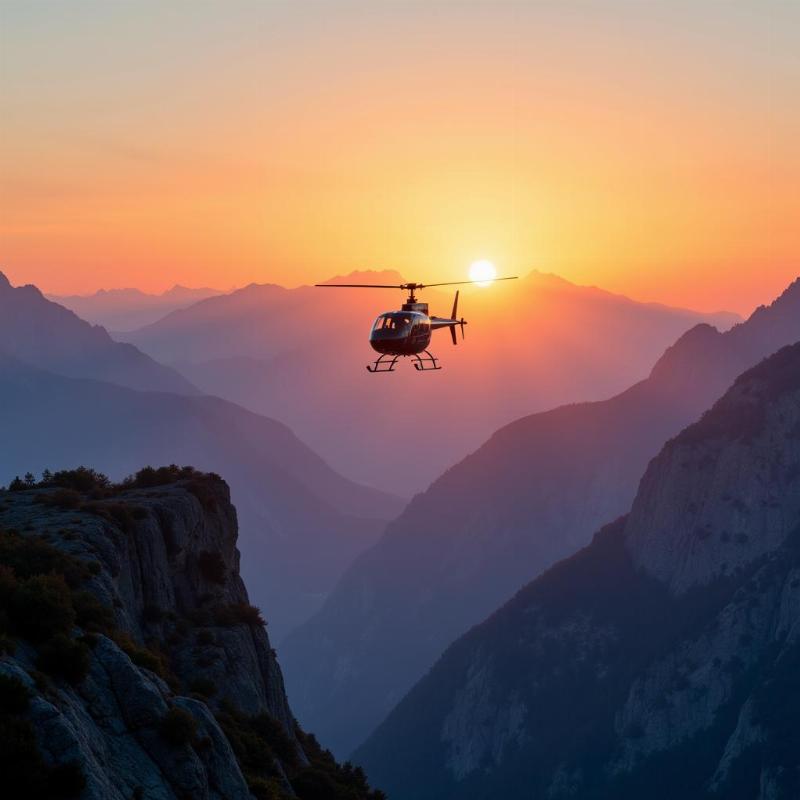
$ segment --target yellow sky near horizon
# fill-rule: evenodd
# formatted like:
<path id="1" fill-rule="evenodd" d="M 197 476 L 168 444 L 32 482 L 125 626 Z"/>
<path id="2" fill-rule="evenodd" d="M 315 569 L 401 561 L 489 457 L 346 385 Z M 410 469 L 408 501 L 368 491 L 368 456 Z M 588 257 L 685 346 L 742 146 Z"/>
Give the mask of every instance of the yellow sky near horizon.
<path id="1" fill-rule="evenodd" d="M 186 2 L 121 4 L 2 1 L 0 9 L 0 266 L 14 282 L 32 282 L 56 294 L 126 286 L 159 292 L 175 283 L 228 287 L 253 282 L 310 283 L 357 269 L 393 268 L 421 280 L 462 278 L 472 260 L 488 257 L 505 274 L 538 269 L 640 298 L 708 310 L 726 308 L 744 313 L 775 296 L 800 270 L 800 179 L 797 35 L 800 3 L 709 0 L 704 3 L 606 0 L 555 3 L 487 2 Z"/>

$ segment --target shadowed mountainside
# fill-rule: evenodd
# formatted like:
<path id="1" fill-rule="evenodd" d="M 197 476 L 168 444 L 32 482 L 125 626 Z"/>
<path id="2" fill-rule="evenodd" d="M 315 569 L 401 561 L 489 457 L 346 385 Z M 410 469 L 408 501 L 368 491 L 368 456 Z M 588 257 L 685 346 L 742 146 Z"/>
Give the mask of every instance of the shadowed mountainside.
<path id="1" fill-rule="evenodd" d="M 454 348 L 446 333 L 435 334 L 431 350 L 440 357 L 445 370 L 420 375 L 404 360 L 393 375 L 371 376 L 363 367 L 376 356 L 367 343 L 368 330 L 379 312 L 399 308 L 406 295 L 399 291 L 251 285 L 228 295 L 206 300 L 124 337 L 159 360 L 175 366 L 204 391 L 224 397 L 290 425 L 337 470 L 358 481 L 407 496 L 426 487 L 438 474 L 475 448 L 498 427 L 522 415 L 568 401 L 605 398 L 645 376 L 658 355 L 685 330 L 703 320 L 728 327 L 738 318 L 728 314 L 709 315 L 638 302 L 594 288 L 577 286 L 550 274 L 533 273 L 521 279 L 484 288 L 466 286 L 426 290 L 420 296 L 435 314 L 450 314 L 455 288 L 461 289 L 459 312 L 469 320 L 464 344 Z M 404 280 L 397 272 L 357 272 L 328 281 L 400 284 Z"/>
<path id="2" fill-rule="evenodd" d="M 46 299 L 35 286 L 13 287 L 0 271 L 0 345 L 6 353 L 31 364 L 66 376 L 92 378 L 138 389 L 175 392 L 185 394 L 198 394 L 197 389 L 186 379 L 174 370 L 155 361 L 132 345 L 115 342 L 102 327 L 92 326 L 67 309 Z"/>
<path id="3" fill-rule="evenodd" d="M 644 467 L 664 442 L 701 414 L 742 371 L 785 344 L 800 340 L 800 279 L 769 307 L 758 309 L 748 321 L 723 334 L 704 324 L 693 328 L 663 355 L 648 378 L 608 401 L 566 406 L 518 420 L 502 429 L 473 454 L 441 476 L 426 493 L 416 497 L 375 546 L 363 554 L 346 573 L 319 613 L 282 643 L 282 656 L 290 677 L 290 691 L 298 718 L 321 732 L 339 753 L 346 754 L 363 740 L 453 640 L 482 619 L 548 566 L 585 545 L 598 527 L 628 510 Z"/>
<path id="4" fill-rule="evenodd" d="M 585 549 L 547 571 L 482 624 L 457 641 L 355 755 L 394 800 L 466 800 L 537 797 L 634 800 L 790 798 L 800 795 L 797 724 L 800 659 L 800 343 L 782 350 L 741 377 L 702 419 L 668 443 L 647 469 L 629 515 L 603 529 Z"/>

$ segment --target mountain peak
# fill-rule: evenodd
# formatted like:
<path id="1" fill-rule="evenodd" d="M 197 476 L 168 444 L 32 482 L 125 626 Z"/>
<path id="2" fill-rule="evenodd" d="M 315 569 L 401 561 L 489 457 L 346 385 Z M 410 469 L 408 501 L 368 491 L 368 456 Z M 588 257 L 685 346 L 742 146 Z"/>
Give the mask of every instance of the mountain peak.
<path id="1" fill-rule="evenodd" d="M 0 289 L 7 289 L 11 288 L 10 282 L 5 274 L 0 270 Z"/>
<path id="2" fill-rule="evenodd" d="M 344 275 L 337 275 L 321 282 L 325 284 L 348 283 L 371 283 L 400 284 L 405 282 L 404 278 L 398 271 L 388 269 L 386 270 L 355 270 L 348 274 Z"/>
<path id="3" fill-rule="evenodd" d="M 193 394 L 198 392 L 188 381 L 172 369 L 158 363 L 130 345 L 114 342 L 103 327 L 91 325 L 65 306 L 47 299 L 35 285 L 12 287 L 4 275 L 0 285 L 0 338 L 6 351 L 12 356 L 37 367 L 71 377 L 92 378 L 135 388 Z"/>
<path id="4" fill-rule="evenodd" d="M 524 277 L 528 280 L 555 287 L 566 288 L 578 288 L 577 284 L 574 283 L 555 273 L 542 271 L 537 269 L 533 269 Z M 587 288 L 597 288 L 595 287 L 584 287 Z"/>
<path id="5" fill-rule="evenodd" d="M 679 337 L 675 343 L 668 348 L 654 366 L 651 372 L 651 378 L 658 380 L 666 376 L 672 376 L 687 365 L 695 363 L 700 355 L 719 345 L 722 335 L 715 327 L 707 323 L 701 323 L 692 327 Z"/>
<path id="6" fill-rule="evenodd" d="M 769 304 L 760 306 L 751 314 L 751 319 L 755 318 L 771 310 L 796 309 L 800 314 L 800 277 L 798 275 L 778 297 Z"/>

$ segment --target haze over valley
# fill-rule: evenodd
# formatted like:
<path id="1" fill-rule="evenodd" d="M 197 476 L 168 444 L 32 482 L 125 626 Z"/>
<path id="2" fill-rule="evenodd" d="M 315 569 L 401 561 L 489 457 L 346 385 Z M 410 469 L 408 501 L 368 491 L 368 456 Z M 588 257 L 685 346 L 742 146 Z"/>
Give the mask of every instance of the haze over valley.
<path id="1" fill-rule="evenodd" d="M 705 314 L 635 301 L 594 288 L 574 285 L 554 275 L 532 272 L 515 281 L 486 288 L 464 287 L 423 291 L 432 313 L 449 315 L 455 290 L 460 289 L 459 313 L 468 319 L 464 344 L 454 347 L 445 333 L 436 335 L 430 348 L 448 370 L 428 376 L 423 388 L 409 362 L 402 361 L 390 384 L 376 379 L 363 368 L 373 356 L 365 337 L 378 312 L 398 308 L 405 295 L 398 290 L 326 290 L 310 287 L 288 289 L 275 285 L 254 285 L 198 303 L 121 338 L 178 371 L 200 388 L 287 423 L 336 469 L 354 480 L 407 497 L 426 488 L 438 474 L 481 444 L 498 427 L 526 413 L 577 400 L 606 398 L 646 375 L 653 362 L 672 341 L 695 323 L 708 322 L 725 330 L 740 318 L 730 313 Z M 400 284 L 409 278 L 398 273 L 362 271 L 329 279 L 329 283 Z M 503 376 L 513 381 L 514 391 L 508 391 Z"/>

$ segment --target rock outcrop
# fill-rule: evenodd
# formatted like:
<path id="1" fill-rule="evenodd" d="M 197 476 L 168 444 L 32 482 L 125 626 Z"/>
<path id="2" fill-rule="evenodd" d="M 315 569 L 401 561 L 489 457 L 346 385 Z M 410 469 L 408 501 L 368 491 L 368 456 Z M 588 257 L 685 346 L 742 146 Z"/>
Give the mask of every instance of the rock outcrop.
<path id="1" fill-rule="evenodd" d="M 743 375 L 703 418 L 670 441 L 648 467 L 630 513 L 599 532 L 588 547 L 544 573 L 486 621 L 453 644 L 354 757 L 397 800 L 476 800 L 480 798 L 663 798 L 792 798 L 800 796 L 799 684 L 800 664 L 800 343 L 784 349 Z"/>
<path id="2" fill-rule="evenodd" d="M 0 674 L 27 687 L 31 699 L 23 718 L 32 727 L 45 768 L 55 775 L 60 767 L 82 777 L 81 800 L 180 799 L 236 800 L 304 796 L 293 789 L 288 774 L 318 777 L 308 760 L 323 758 L 316 743 L 297 728 L 284 691 L 282 675 L 258 610 L 250 605 L 239 571 L 236 513 L 223 479 L 186 470 L 166 480 L 143 480 L 112 489 L 94 488 L 89 493 L 40 485 L 0 493 L 1 576 L 16 582 L 14 591 L 0 587 L 8 617 L 1 619 L 6 653 L 0 660 Z M 76 627 L 60 641 L 62 663 L 47 662 L 48 643 L 26 617 L 19 595 L 49 559 L 68 577 Z M 75 654 L 79 647 L 89 656 L 82 669 L 68 670 L 65 665 Z M 258 741 L 243 725 L 254 719 L 267 733 Z M 247 770 L 269 774 L 269 780 L 255 779 Z"/>

